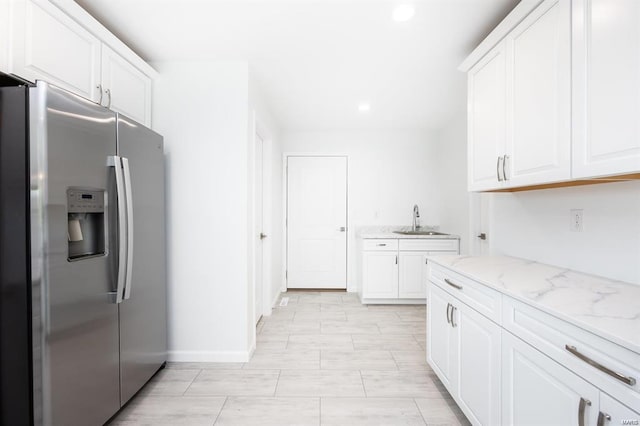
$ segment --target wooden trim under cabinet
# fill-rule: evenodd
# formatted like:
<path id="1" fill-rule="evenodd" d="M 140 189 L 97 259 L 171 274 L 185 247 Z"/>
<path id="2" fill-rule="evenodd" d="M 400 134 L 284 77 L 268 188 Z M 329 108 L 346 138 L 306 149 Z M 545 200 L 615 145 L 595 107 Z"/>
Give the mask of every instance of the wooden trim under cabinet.
<path id="1" fill-rule="evenodd" d="M 544 189 L 559 188 L 580 186 L 616 182 L 640 180 L 640 173 L 632 173 L 634 174 L 629 174 L 603 177 L 590 179 L 573 180 L 567 181 L 543 184 L 518 187 L 480 191 L 478 192 L 516 192 L 537 190 Z"/>

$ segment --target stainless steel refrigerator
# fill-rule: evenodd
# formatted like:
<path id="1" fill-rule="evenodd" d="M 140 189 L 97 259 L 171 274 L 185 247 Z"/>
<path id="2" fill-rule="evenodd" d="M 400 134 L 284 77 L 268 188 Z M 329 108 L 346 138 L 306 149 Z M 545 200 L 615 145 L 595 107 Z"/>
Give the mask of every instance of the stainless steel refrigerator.
<path id="1" fill-rule="evenodd" d="M 29 194 L 26 204 L 29 255 L 27 276 L 31 340 L 30 405 L 33 425 L 98 425 L 106 422 L 163 366 L 167 356 L 164 208 L 164 170 L 162 137 L 138 123 L 85 99 L 43 82 L 27 89 L 26 108 L 28 162 L 26 166 Z M 12 241 L 3 241 L 2 246 L 10 246 Z M 3 145 L 10 139 L 5 135 Z"/>

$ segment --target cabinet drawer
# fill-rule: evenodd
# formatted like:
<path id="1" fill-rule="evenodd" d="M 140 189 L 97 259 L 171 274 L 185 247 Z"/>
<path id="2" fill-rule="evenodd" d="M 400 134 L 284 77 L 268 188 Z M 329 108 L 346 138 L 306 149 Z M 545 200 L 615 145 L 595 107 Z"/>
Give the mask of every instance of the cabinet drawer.
<path id="1" fill-rule="evenodd" d="M 456 253 L 458 252 L 459 240 L 455 239 L 399 239 L 399 249 L 405 251 L 452 251 Z"/>
<path id="2" fill-rule="evenodd" d="M 398 239 L 363 239 L 363 250 L 368 251 L 397 251 L 398 247 Z"/>
<path id="3" fill-rule="evenodd" d="M 461 301 L 500 325 L 501 317 L 501 303 L 502 295 L 498 292 L 463 276 L 431 262 L 429 262 L 429 277 L 430 281 L 456 297 Z"/>
<path id="4" fill-rule="evenodd" d="M 567 322 L 509 297 L 504 296 L 502 326 L 561 364 L 633 408 L 640 406 L 640 355 Z M 625 378 L 634 383 L 626 385 Z M 609 373 L 602 370 L 608 369 Z"/>

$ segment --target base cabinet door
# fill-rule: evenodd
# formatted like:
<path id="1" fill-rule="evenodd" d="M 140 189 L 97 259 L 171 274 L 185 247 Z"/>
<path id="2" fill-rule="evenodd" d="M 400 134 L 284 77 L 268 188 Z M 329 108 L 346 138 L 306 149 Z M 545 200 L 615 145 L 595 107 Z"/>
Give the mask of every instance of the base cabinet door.
<path id="1" fill-rule="evenodd" d="M 599 390 L 562 366 L 508 332 L 502 331 L 502 423 L 507 425 L 532 426 L 597 426 Z"/>
<path id="2" fill-rule="evenodd" d="M 102 84 L 105 95 L 102 104 L 132 119 L 150 127 L 151 119 L 151 79 L 114 51 L 104 44 L 102 50 Z"/>
<path id="3" fill-rule="evenodd" d="M 428 362 L 437 374 L 440 379 L 450 392 L 453 395 L 457 386 L 457 381 L 455 375 L 457 371 L 457 360 L 455 359 L 457 355 L 456 346 L 457 342 L 455 329 L 451 324 L 450 313 L 451 315 L 451 296 L 436 286 L 430 283 L 428 286 L 427 305 L 427 358 Z"/>
<path id="4" fill-rule="evenodd" d="M 501 328 L 496 324 L 463 303 L 455 301 L 452 315 L 453 327 L 457 330 L 458 344 L 458 401 L 461 408 L 473 424 L 492 425 L 500 425 L 501 363 Z"/>
<path id="5" fill-rule="evenodd" d="M 9 72 L 30 81 L 43 80 L 98 103 L 100 95 L 100 81 L 101 41 L 52 4 L 46 1 L 29 1 L 11 1 L 12 40 Z"/>
<path id="6" fill-rule="evenodd" d="M 399 252 L 399 282 L 398 297 L 401 299 L 424 299 L 426 296 L 426 285 L 428 280 L 427 257 L 429 252 Z"/>
<path id="7" fill-rule="evenodd" d="M 396 251 L 384 252 L 365 252 L 363 254 L 363 298 L 398 298 L 398 256 Z"/>
<path id="8" fill-rule="evenodd" d="M 600 393 L 600 403 L 597 426 L 630 425 L 635 425 L 640 424 L 640 412 L 636 412 L 622 404 L 605 393 Z"/>
<path id="9" fill-rule="evenodd" d="M 573 178 L 633 173 L 640 171 L 640 91 L 636 88 L 640 87 L 640 2 L 636 0 L 573 0 L 573 71 L 572 75 L 574 116 L 573 123 Z"/>

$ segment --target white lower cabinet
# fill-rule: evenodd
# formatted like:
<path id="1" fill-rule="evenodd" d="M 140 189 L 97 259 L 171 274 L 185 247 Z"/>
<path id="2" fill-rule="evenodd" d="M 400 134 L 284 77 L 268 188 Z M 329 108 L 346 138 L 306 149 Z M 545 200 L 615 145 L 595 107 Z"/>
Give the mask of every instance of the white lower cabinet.
<path id="1" fill-rule="evenodd" d="M 618 425 L 636 425 L 640 424 L 640 412 L 636 412 L 617 401 L 608 395 L 601 392 L 600 399 L 600 403 L 597 426 Z"/>
<path id="2" fill-rule="evenodd" d="M 454 255 L 459 254 L 459 240 L 455 238 L 429 239 L 420 239 L 366 238 L 359 241 L 358 257 L 359 285 L 359 294 L 363 303 L 424 303 L 426 295 L 426 284 L 428 280 L 428 268 L 427 261 L 429 256 L 448 255 Z"/>
<path id="3" fill-rule="evenodd" d="M 500 353 L 501 331 L 499 326 L 436 285 L 430 283 L 428 297 L 427 344 L 428 362 L 455 399 L 466 416 L 475 424 L 495 425 L 500 424 Z"/>
<path id="4" fill-rule="evenodd" d="M 430 262 L 428 273 L 429 279 L 427 299 L 427 361 L 471 423 L 475 425 L 562 426 L 610 426 L 624 424 L 640 424 L 640 397 L 637 385 L 639 359 L 638 355 L 540 310 L 487 287 L 487 292 L 479 291 L 482 284 L 468 276 L 464 277 L 458 272 Z M 502 316 L 493 314 L 502 311 Z M 569 349 L 580 355 L 574 355 Z"/>
<path id="5" fill-rule="evenodd" d="M 399 251 L 399 271 L 398 298 L 411 298 L 424 299 L 426 296 L 426 284 L 428 280 L 427 267 L 427 258 L 430 252 L 407 252 Z"/>
<path id="6" fill-rule="evenodd" d="M 503 330 L 502 345 L 502 356 L 503 398 L 502 403 L 503 419 L 502 424 L 511 425 L 536 426 L 541 425 L 556 426 L 583 425 L 596 425 L 598 410 L 599 392 L 597 388 L 508 332 Z"/>
<path id="7" fill-rule="evenodd" d="M 450 319 L 451 297 L 450 295 L 434 285 L 429 285 L 429 289 L 427 299 L 428 303 L 427 312 L 427 360 L 440 379 L 450 392 L 454 394 L 456 390 L 457 381 L 455 375 L 457 368 L 455 368 L 457 351 L 455 345 L 457 344 L 456 331 L 451 325 Z"/>
<path id="8" fill-rule="evenodd" d="M 362 290 L 362 298 L 398 298 L 398 256 L 396 251 L 375 251 L 367 252 L 363 252 L 363 280 L 367 284 Z"/>

